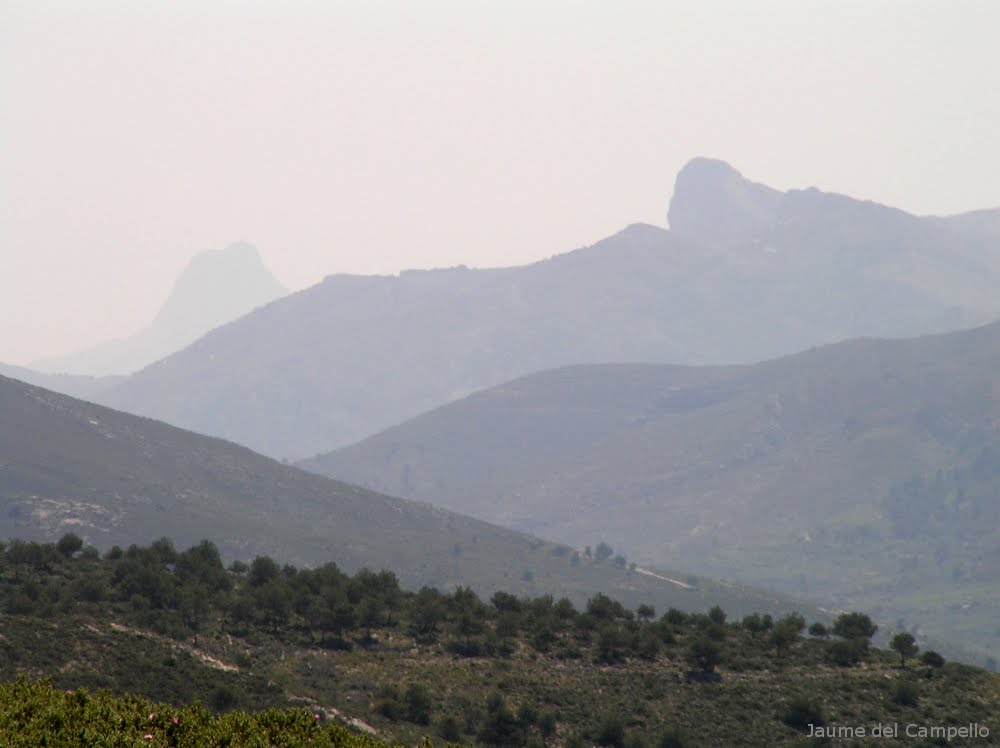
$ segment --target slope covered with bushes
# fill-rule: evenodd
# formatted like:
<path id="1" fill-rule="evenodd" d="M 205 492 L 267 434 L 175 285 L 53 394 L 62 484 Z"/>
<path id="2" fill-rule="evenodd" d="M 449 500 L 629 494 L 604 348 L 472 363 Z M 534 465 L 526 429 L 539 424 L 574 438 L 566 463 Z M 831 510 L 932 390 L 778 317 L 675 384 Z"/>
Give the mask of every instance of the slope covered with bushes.
<path id="1" fill-rule="evenodd" d="M 496 593 L 486 602 L 465 587 L 446 594 L 432 588 L 404 591 L 391 573 L 363 570 L 350 577 L 332 565 L 303 570 L 262 557 L 224 567 L 214 546 L 207 541 L 179 552 L 166 538 L 146 547 L 114 548 L 102 556 L 69 534 L 54 545 L 12 541 L 0 555 L 0 671 L 5 679 L 48 679 L 48 684 L 15 683 L 2 692 L 0 718 L 20 730 L 50 731 L 55 745 L 79 745 L 76 736 L 111 725 L 112 745 L 132 745 L 137 740 L 168 740 L 178 722 L 204 729 L 204 742 L 160 742 L 164 745 L 306 745 L 332 722 L 379 740 L 494 745 L 774 745 L 798 743 L 819 725 L 985 725 L 1000 709 L 1000 676 L 923 653 L 908 632 L 895 632 L 893 653 L 870 647 L 876 625 L 863 613 L 844 613 L 827 622 L 763 612 L 732 620 L 719 606 L 694 614 L 639 605 L 634 611 L 599 593 L 578 610 L 569 600 Z M 241 742 L 221 742 L 212 736 L 240 730 Z M 340 740 L 342 732 L 326 731 L 322 740 Z"/>

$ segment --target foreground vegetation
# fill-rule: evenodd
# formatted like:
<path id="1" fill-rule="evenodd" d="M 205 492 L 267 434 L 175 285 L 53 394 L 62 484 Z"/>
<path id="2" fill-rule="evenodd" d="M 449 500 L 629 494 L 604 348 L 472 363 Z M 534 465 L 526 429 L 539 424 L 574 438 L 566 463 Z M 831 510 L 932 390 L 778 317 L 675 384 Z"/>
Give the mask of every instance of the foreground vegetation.
<path id="1" fill-rule="evenodd" d="M 660 614 L 647 604 L 630 611 L 604 595 L 593 596 L 583 610 L 548 596 L 524 599 L 499 591 L 486 603 L 464 587 L 447 594 L 433 589 L 402 591 L 392 573 L 363 571 L 349 577 L 332 565 L 300 570 L 264 557 L 226 567 L 209 541 L 180 552 L 165 538 L 147 547 L 113 548 L 102 556 L 69 534 L 53 545 L 12 541 L 0 555 L 0 672 L 5 680 L 48 678 L 48 683 L 14 682 L 0 692 L 0 728 L 82 732 L 94 720 L 109 719 L 116 746 L 160 739 L 164 745 L 270 745 L 343 744 L 346 733 L 328 728 L 334 722 L 379 739 L 414 744 L 423 740 L 491 745 L 732 745 L 795 744 L 808 741 L 809 725 L 869 725 L 884 723 L 943 725 L 985 724 L 1000 711 L 1000 678 L 923 652 L 907 631 L 894 632 L 892 653 L 870 648 L 873 623 L 863 613 L 842 614 L 831 628 L 795 615 L 753 614 L 733 622 L 719 606 L 695 615 L 672 609 Z M 171 744 L 170 730 L 179 723 L 204 732 L 204 743 L 190 736 Z M 152 713 L 163 717 L 160 732 L 143 730 Z M 244 742 L 220 743 L 213 735 L 245 735 Z M 145 698 L 174 706 L 152 706 Z M 238 710 L 264 711 L 255 717 Z"/>
<path id="2" fill-rule="evenodd" d="M 92 695 L 83 690 L 58 691 L 49 682 L 31 683 L 20 681 L 0 685 L 0 734 L 8 748 L 47 746 L 138 746 L 160 748 L 167 746 L 230 746 L 234 748 L 279 748 L 307 745 L 323 748 L 363 748 L 382 745 L 380 741 L 350 732 L 339 725 L 323 724 L 321 715 L 290 709 L 274 709 L 255 714 L 234 712 L 221 716 L 212 714 L 200 705 L 177 708 L 152 702 L 140 697 L 116 698 L 105 691 Z"/>

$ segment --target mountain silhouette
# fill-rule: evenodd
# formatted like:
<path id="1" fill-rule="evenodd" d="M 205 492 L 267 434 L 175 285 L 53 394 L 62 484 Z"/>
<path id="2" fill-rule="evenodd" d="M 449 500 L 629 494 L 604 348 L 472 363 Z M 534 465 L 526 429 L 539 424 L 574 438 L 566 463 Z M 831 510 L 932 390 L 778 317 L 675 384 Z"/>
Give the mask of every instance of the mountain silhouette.
<path id="1" fill-rule="evenodd" d="M 152 323 L 132 336 L 107 342 L 73 354 L 43 359 L 32 363 L 31 368 L 44 372 L 99 376 L 131 373 L 188 345 L 205 333 L 287 293 L 262 263 L 256 248 L 246 243 L 236 243 L 223 250 L 207 250 L 195 256 L 176 280 L 171 293 Z"/>
<path id="2" fill-rule="evenodd" d="M 329 276 L 320 284 L 277 301 L 203 337 L 194 344 L 98 395 L 108 405 L 239 442 L 276 457 L 299 458 L 342 446 L 466 394 L 538 370 L 580 363 L 635 362 L 701 364 L 750 363 L 857 336 L 900 337 L 953 330 L 990 321 L 1000 314 L 1000 249 L 996 240 L 954 232 L 944 225 L 878 204 L 811 189 L 782 193 L 750 183 L 722 163 L 698 159 L 681 173 L 670 213 L 680 232 L 637 223 L 595 244 L 526 266 L 481 270 L 458 268 L 404 272 L 396 276 Z M 711 229 L 716 217 L 725 231 Z"/>

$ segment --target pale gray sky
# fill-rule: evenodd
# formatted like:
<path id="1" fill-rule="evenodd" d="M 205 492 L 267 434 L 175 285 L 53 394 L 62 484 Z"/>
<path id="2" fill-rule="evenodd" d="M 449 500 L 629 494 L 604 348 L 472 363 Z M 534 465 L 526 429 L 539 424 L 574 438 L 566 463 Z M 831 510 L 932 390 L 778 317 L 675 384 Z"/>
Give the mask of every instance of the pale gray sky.
<path id="1" fill-rule="evenodd" d="M 750 178 L 782 189 L 814 185 L 922 213 L 945 214 L 1000 205 L 1000 2 L 955 0 L 694 2 L 562 1 L 410 2 L 283 0 L 279 2 L 0 0 L 0 362 L 23 363 L 133 332 L 150 321 L 191 255 L 241 239 L 252 242 L 282 282 L 298 290 L 336 272 L 389 273 L 408 267 L 517 265 L 585 245 L 638 220 L 663 225 L 675 174 L 691 156 L 724 158 Z"/>

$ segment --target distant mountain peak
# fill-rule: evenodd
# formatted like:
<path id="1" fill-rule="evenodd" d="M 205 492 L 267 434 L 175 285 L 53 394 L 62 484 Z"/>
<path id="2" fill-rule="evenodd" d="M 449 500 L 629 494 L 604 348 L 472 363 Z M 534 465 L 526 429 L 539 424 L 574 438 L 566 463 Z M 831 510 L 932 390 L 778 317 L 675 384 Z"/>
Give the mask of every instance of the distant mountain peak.
<path id="1" fill-rule="evenodd" d="M 724 178 L 734 177 L 742 180 L 744 178 L 740 172 L 727 162 L 723 160 L 701 156 L 698 156 L 693 158 L 684 166 L 679 174 L 683 174 L 689 177 L 694 176 L 701 177 L 708 176 L 712 176 Z"/>
<path id="2" fill-rule="evenodd" d="M 668 214 L 669 227 L 676 233 L 710 243 L 725 243 L 744 238 L 768 227 L 773 221 L 783 194 L 765 185 L 750 181 L 728 163 L 716 159 L 697 157 L 688 162 L 678 174 Z"/>
<path id="3" fill-rule="evenodd" d="M 191 331 L 209 321 L 211 326 L 201 332 L 234 319 L 258 305 L 287 294 L 287 290 L 274 278 L 264 265 L 255 246 L 240 240 L 223 249 L 203 251 L 193 257 L 175 281 L 172 292 L 156 317 L 154 325 L 171 322 Z"/>
<path id="4" fill-rule="evenodd" d="M 232 321 L 256 308 L 288 293 L 264 265 L 256 247 L 246 241 L 238 241 L 223 249 L 205 250 L 192 257 L 175 281 L 170 294 L 150 325 L 128 338 L 113 340 L 76 353 L 37 361 L 32 366 L 43 371 L 87 375 L 127 374 L 138 370 L 183 348 L 214 328 Z"/>

